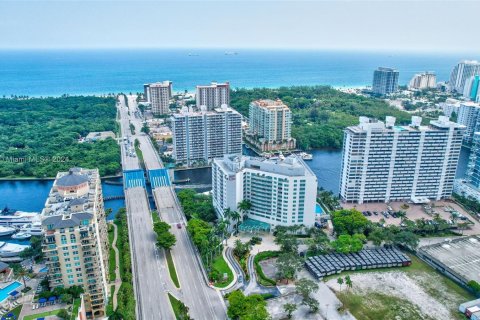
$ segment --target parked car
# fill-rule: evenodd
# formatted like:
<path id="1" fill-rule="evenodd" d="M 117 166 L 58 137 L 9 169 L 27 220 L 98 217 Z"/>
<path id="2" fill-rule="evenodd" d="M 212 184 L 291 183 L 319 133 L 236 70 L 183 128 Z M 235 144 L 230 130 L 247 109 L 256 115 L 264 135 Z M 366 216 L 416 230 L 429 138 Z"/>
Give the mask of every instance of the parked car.
<path id="1" fill-rule="evenodd" d="M 182 227 L 181 223 L 177 223 L 177 228 L 179 229 L 183 228 Z"/>

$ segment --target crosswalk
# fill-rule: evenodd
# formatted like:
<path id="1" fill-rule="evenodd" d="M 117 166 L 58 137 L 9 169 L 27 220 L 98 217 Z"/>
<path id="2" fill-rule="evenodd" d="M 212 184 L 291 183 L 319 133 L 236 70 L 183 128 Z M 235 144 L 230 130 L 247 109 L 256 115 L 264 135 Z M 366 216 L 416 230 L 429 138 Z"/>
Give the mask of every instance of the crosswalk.
<path id="1" fill-rule="evenodd" d="M 146 185 L 144 174 L 144 170 L 138 169 L 140 170 L 132 170 L 124 171 L 123 174 L 124 182 L 124 186 L 127 190 L 129 188 L 140 187 L 145 187 Z"/>
<path id="2" fill-rule="evenodd" d="M 170 178 L 167 169 L 162 168 L 162 169 L 149 170 L 148 172 L 151 185 L 152 189 L 159 187 L 166 186 L 170 186 L 171 184 Z"/>

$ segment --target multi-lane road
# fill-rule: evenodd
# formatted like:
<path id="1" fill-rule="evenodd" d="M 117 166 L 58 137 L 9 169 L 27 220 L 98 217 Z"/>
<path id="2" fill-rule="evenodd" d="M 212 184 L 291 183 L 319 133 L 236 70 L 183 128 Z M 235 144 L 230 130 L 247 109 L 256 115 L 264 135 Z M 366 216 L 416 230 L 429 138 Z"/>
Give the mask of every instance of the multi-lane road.
<path id="1" fill-rule="evenodd" d="M 190 318 L 204 320 L 226 319 L 226 309 L 220 293 L 207 285 L 207 279 L 198 255 L 189 237 L 185 227 L 186 221 L 173 188 L 168 182 L 164 185 L 153 186 L 153 193 L 156 205 L 161 218 L 172 226 L 171 232 L 176 236 L 177 242 L 171 252 L 175 265 L 180 284 L 180 289 L 174 286 L 169 276 L 163 250 L 158 250 L 155 245 L 155 236 L 146 192 L 144 187 L 126 188 L 125 193 L 130 234 L 135 284 L 135 292 L 137 300 L 137 319 L 174 319 L 168 299 L 167 292 L 183 302 L 189 309 Z M 128 97 L 128 110 L 122 95 L 119 99 L 120 120 L 123 135 L 128 136 L 132 145 L 139 140 L 146 171 L 163 169 L 163 165 L 148 136 L 140 132 L 142 125 L 142 120 L 136 116 L 137 106 L 135 96 Z M 122 162 L 124 166 L 124 171 L 141 169 L 137 158 L 129 156 L 122 144 Z M 135 135 L 130 133 L 130 123 L 135 127 Z"/>

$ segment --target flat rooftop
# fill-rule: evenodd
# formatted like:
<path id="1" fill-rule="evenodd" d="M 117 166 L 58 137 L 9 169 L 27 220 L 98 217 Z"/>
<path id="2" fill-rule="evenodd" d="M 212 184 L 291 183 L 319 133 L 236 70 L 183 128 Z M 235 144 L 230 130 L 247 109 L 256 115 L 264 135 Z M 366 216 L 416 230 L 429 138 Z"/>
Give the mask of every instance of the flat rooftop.
<path id="1" fill-rule="evenodd" d="M 480 236 L 476 235 L 475 236 L 465 237 L 428 246 L 421 247 L 420 251 L 424 254 L 438 261 L 468 281 L 473 280 L 480 282 Z"/>

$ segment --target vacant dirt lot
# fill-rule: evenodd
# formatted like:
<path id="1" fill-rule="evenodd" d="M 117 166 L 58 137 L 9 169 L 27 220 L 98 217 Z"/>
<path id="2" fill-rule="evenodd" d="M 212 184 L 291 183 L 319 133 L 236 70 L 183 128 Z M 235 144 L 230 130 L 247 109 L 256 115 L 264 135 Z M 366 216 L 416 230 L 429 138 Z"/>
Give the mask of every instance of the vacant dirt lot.
<path id="1" fill-rule="evenodd" d="M 417 258 L 412 258 L 413 263 L 411 267 L 396 269 L 390 271 L 384 270 L 349 273 L 353 284 L 349 290 L 344 283 L 341 287 L 337 282 L 338 277 L 344 277 L 345 273 L 329 279 L 325 284 L 334 290 L 347 309 L 358 319 L 393 319 L 397 320 L 406 319 L 462 319 L 461 315 L 457 310 L 459 304 L 472 298 L 470 294 L 450 280 L 439 274 Z"/>

